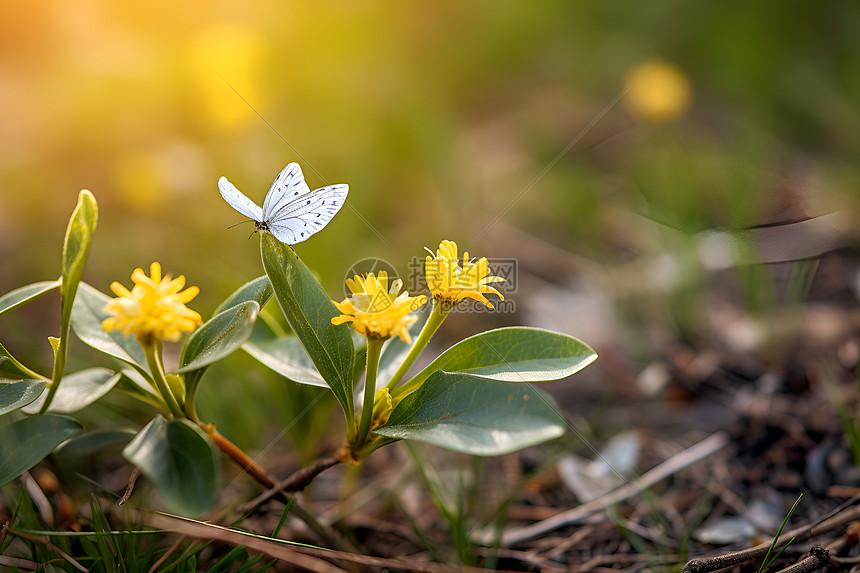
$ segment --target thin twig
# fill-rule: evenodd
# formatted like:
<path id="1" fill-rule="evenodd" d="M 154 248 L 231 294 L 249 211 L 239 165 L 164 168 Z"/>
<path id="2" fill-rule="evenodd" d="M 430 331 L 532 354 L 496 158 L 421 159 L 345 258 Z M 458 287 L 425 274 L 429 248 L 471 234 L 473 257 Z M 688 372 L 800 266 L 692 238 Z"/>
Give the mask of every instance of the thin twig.
<path id="1" fill-rule="evenodd" d="M 716 433 L 658 465 L 627 485 L 620 487 L 597 499 L 528 526 L 508 530 L 501 537 L 501 546 L 510 546 L 547 533 L 561 527 L 578 523 L 594 513 L 605 510 L 609 507 L 636 495 L 680 470 L 717 452 L 729 443 L 729 438 L 724 432 Z"/>
<path id="2" fill-rule="evenodd" d="M 598 555 L 592 558 L 578 566 L 574 566 L 570 571 L 574 573 L 582 573 L 594 571 L 598 566 L 608 566 L 628 564 L 641 564 L 655 561 L 655 555 L 630 554 L 620 553 L 618 554 L 612 554 Z"/>
<path id="3" fill-rule="evenodd" d="M 484 569 L 466 566 L 453 567 L 438 563 L 400 559 L 372 557 L 355 553 L 285 543 L 217 525 L 171 515 L 160 513 L 153 516 L 150 524 L 161 529 L 201 539 L 215 540 L 252 549 L 286 561 L 294 566 L 303 567 L 311 571 L 344 571 L 325 560 L 333 560 L 363 565 L 375 568 L 383 568 L 431 573 L 485 573 Z M 302 558 L 307 561 L 301 563 Z"/>
<path id="4" fill-rule="evenodd" d="M 134 467 L 129 479 L 128 485 L 124 493 L 117 503 L 121 506 L 125 504 L 128 500 L 132 494 L 137 480 L 140 475 L 140 470 L 136 467 Z"/>
<path id="5" fill-rule="evenodd" d="M 313 480 L 317 475 L 341 462 L 336 453 L 335 455 L 320 459 L 310 465 L 295 472 L 282 481 L 272 483 L 267 491 L 261 494 L 252 500 L 239 507 L 238 511 L 244 513 L 253 509 L 271 499 L 278 496 L 282 496 L 286 493 L 291 493 L 304 490 Z"/>
<path id="6" fill-rule="evenodd" d="M 39 564 L 31 561 L 11 557 L 7 557 L 0 555 L 0 565 L 17 568 L 23 569 L 27 569 L 35 571 L 39 568 Z"/>
<path id="7" fill-rule="evenodd" d="M 241 449 L 218 432 L 215 428 L 210 426 L 204 428 L 208 435 L 218 447 L 254 479 L 269 490 L 251 502 L 239 508 L 242 513 L 254 508 L 264 501 L 276 496 L 286 504 L 291 500 L 286 491 L 294 492 L 304 489 L 319 473 L 341 461 L 334 457 L 321 459 L 310 466 L 296 472 L 283 482 L 279 482 L 270 476 L 266 471 Z M 291 512 L 307 524 L 310 529 L 320 536 L 325 542 L 335 546 L 340 546 L 335 538 L 313 515 L 306 511 L 294 500 L 291 506 Z"/>
<path id="8" fill-rule="evenodd" d="M 537 568 L 544 573 L 564 573 L 568 570 L 565 565 L 552 561 L 533 552 L 522 551 L 502 548 L 495 549 L 485 548 L 479 548 L 478 553 L 486 557 L 494 556 L 518 561 Z"/>
<path id="9" fill-rule="evenodd" d="M 148 573 L 155 573 L 180 546 L 182 542 L 187 538 L 183 535 L 178 535 L 176 540 L 174 542 L 160 558 L 153 564 Z"/>
<path id="10" fill-rule="evenodd" d="M 274 486 L 277 482 L 269 476 L 267 472 L 242 450 L 218 432 L 214 427 L 209 427 L 207 433 L 210 439 L 228 456 L 240 467 L 258 482 L 265 487 L 270 488 Z"/>
<path id="11" fill-rule="evenodd" d="M 820 568 L 827 566 L 831 561 L 829 552 L 824 547 L 816 546 L 811 548 L 808 556 L 799 562 L 776 573 L 810 573 Z"/>
<path id="12" fill-rule="evenodd" d="M 749 560 L 764 557 L 772 543 L 768 541 L 748 549 L 713 557 L 691 559 L 682 569 L 682 573 L 706 573 L 745 562 Z M 855 507 L 844 511 L 823 521 L 816 521 L 811 524 L 799 527 L 783 534 L 784 538 L 794 538 L 797 543 L 817 536 L 840 527 L 849 522 L 860 519 L 860 507 Z"/>
<path id="13" fill-rule="evenodd" d="M 45 545 L 47 549 L 55 553 L 60 557 L 65 560 L 71 565 L 77 569 L 85 573 L 89 570 L 69 555 L 53 544 L 47 536 L 43 539 L 39 536 L 27 534 L 7 527 L 8 532 L 21 538 Z"/>
<path id="14" fill-rule="evenodd" d="M 29 471 L 23 473 L 22 479 L 26 489 L 33 503 L 36 507 L 43 522 L 50 525 L 53 525 L 53 509 L 50 502 L 39 484 Z"/>

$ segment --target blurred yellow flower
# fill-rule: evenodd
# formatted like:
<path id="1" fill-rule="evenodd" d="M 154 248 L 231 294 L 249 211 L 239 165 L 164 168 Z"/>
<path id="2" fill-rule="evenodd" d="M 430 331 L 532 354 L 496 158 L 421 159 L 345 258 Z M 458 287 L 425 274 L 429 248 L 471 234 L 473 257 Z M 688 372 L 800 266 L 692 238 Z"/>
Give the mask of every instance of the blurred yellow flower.
<path id="1" fill-rule="evenodd" d="M 118 296 L 106 305 L 104 310 L 112 316 L 102 321 L 102 328 L 108 331 L 121 331 L 123 335 L 135 334 L 143 345 L 152 344 L 155 340 L 178 341 L 182 332 L 190 332 L 202 324 L 201 316 L 196 312 L 187 308 L 184 304 L 191 301 L 199 292 L 199 288 L 195 286 L 182 291 L 186 283 L 183 275 L 173 280 L 169 274 L 162 278 L 160 264 L 154 261 L 149 268 L 151 276 L 147 276 L 141 268 L 137 268 L 130 276 L 135 284 L 131 292 L 118 282 L 113 282 L 110 289 Z"/>
<path id="2" fill-rule="evenodd" d="M 440 244 L 435 256 L 427 256 L 425 263 L 425 272 L 427 284 L 435 300 L 447 303 L 452 305 L 466 298 L 475 299 L 490 308 L 494 308 L 492 304 L 482 293 L 494 293 L 504 300 L 504 296 L 496 289 L 486 285 L 497 282 L 505 282 L 504 278 L 491 275 L 487 259 L 483 257 L 476 261 L 470 261 L 468 252 L 464 252 L 462 267 L 458 261 L 458 246 L 454 241 L 443 240 Z M 433 255 L 429 248 L 427 250 Z"/>
<path id="3" fill-rule="evenodd" d="M 662 123 L 676 120 L 686 113 L 690 106 L 692 98 L 692 86 L 686 74 L 673 64 L 660 60 L 653 59 L 642 62 L 634 67 L 627 73 L 626 82 L 630 86 L 623 101 L 629 112 L 637 119 L 648 122 Z"/>
<path id="4" fill-rule="evenodd" d="M 152 213 L 164 207 L 167 198 L 164 181 L 158 165 L 158 159 L 154 154 L 140 151 L 123 152 L 115 161 L 113 165 L 113 171 L 114 185 L 120 198 L 130 207 L 136 211 Z"/>
<path id="5" fill-rule="evenodd" d="M 187 73 L 200 98 L 199 110 L 207 115 L 201 119 L 207 120 L 213 119 L 221 126 L 228 128 L 234 127 L 253 115 L 253 111 L 243 99 L 261 106 L 262 95 L 260 77 L 268 52 L 268 46 L 265 36 L 254 27 L 236 23 L 218 24 L 199 32 L 188 41 L 185 52 L 185 61 Z"/>
<path id="6" fill-rule="evenodd" d="M 345 314 L 332 318 L 332 324 L 342 324 L 348 321 L 354 330 L 370 338 L 386 339 L 397 334 L 404 342 L 412 344 L 407 328 L 417 320 L 417 316 L 409 316 L 414 311 L 427 302 L 426 296 L 409 297 L 407 292 L 399 293 L 403 282 L 399 279 L 392 282 L 390 290 L 388 284 L 388 274 L 382 270 L 377 278 L 371 271 L 363 278 L 357 275 L 352 279 L 347 279 L 346 283 L 353 295 L 339 303 L 333 301 L 338 310 Z"/>

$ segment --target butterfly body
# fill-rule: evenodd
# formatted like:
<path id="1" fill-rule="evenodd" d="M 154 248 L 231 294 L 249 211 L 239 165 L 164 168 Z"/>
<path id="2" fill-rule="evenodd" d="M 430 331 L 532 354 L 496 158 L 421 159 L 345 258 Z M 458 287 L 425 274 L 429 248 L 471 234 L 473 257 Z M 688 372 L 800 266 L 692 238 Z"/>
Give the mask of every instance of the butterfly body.
<path id="1" fill-rule="evenodd" d="M 219 190 L 226 202 L 243 215 L 254 221 L 256 231 L 269 233 L 285 244 L 292 245 L 302 242 L 323 228 L 343 206 L 348 193 L 348 185 L 342 184 L 330 185 L 311 191 L 305 181 L 299 165 L 291 162 L 281 171 L 272 184 L 261 208 L 242 193 L 223 176 L 218 180 Z"/>

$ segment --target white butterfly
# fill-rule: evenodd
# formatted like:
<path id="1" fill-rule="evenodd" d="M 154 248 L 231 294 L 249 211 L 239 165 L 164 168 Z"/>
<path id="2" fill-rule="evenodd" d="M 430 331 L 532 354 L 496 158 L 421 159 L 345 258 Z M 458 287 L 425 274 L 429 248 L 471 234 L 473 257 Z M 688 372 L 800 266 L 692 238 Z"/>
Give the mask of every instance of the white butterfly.
<path id="1" fill-rule="evenodd" d="M 223 176 L 219 180 L 218 184 L 221 195 L 234 209 L 254 221 L 256 230 L 262 232 L 268 232 L 287 245 L 293 245 L 304 241 L 324 227 L 342 207 L 348 194 L 348 184 L 339 184 L 327 186 L 311 191 L 304 179 L 301 169 L 297 163 L 290 163 L 281 171 L 272 184 L 264 202 L 262 209 L 241 192 Z"/>

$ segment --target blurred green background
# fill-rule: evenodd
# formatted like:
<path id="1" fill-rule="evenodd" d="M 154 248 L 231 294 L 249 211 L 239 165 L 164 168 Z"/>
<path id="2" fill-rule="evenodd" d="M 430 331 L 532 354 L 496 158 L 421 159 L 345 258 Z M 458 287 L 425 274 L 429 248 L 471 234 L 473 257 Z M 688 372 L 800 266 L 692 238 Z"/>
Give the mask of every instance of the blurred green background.
<path id="1" fill-rule="evenodd" d="M 521 241 L 526 236 L 610 268 L 644 254 L 675 253 L 683 267 L 690 246 L 652 230 L 656 227 L 691 238 L 708 229 L 728 230 L 795 221 L 840 210 L 856 220 L 860 187 L 860 3 L 702 3 L 662 1 L 648 3 L 443 1 L 426 4 L 383 2 L 155 2 L 56 1 L 7 3 L 0 25 L 0 292 L 58 276 L 62 234 L 80 188 L 90 188 L 100 204 L 100 221 L 84 279 L 106 293 L 113 279 L 130 286 L 131 271 L 155 261 L 202 290 L 191 306 L 205 317 L 235 288 L 262 273 L 257 238 L 248 239 L 250 225 L 227 229 L 242 218 L 219 197 L 216 181 L 223 174 L 260 205 L 274 176 L 289 161 L 299 161 L 312 188 L 341 181 L 351 185 L 348 204 L 326 229 L 296 249 L 335 299 L 342 297 L 345 271 L 363 257 L 381 257 L 406 274 L 406 261 L 447 237 L 477 256 L 516 257 L 526 266 L 534 252 Z M 55 308 L 13 312 L 0 326 L 3 342 L 13 351 L 28 347 L 19 337 L 38 320 L 55 321 Z"/>

